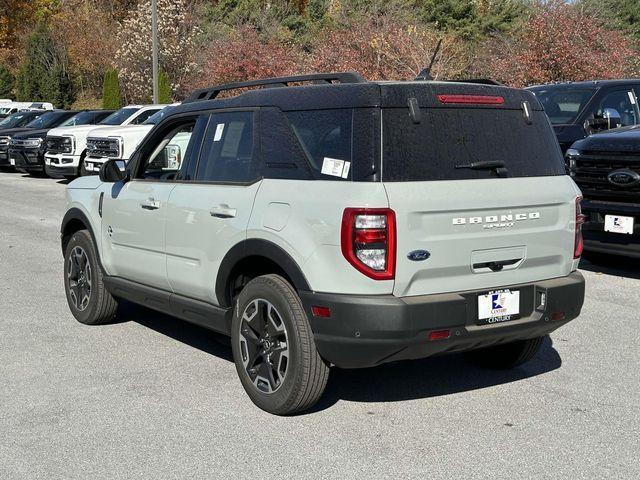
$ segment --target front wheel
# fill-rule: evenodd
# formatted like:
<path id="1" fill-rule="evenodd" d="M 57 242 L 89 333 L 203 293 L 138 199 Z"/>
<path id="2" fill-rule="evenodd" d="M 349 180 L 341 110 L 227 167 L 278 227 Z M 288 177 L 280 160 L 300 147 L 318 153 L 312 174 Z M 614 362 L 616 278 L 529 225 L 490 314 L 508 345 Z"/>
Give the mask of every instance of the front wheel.
<path id="1" fill-rule="evenodd" d="M 467 352 L 467 356 L 470 360 L 479 365 L 484 367 L 496 369 L 509 369 L 514 368 L 532 359 L 538 352 L 546 336 L 531 339 L 516 341 L 473 351 Z"/>
<path id="2" fill-rule="evenodd" d="M 232 348 L 235 365 L 243 387 L 253 402 L 260 408 L 272 414 L 285 415 L 305 410 L 314 405 L 322 395 L 328 381 L 329 367 L 317 352 L 310 326 L 299 297 L 288 281 L 277 275 L 265 275 L 254 279 L 247 284 L 236 300 L 232 325 Z"/>
<path id="3" fill-rule="evenodd" d="M 69 307 L 73 315 L 79 322 L 89 325 L 96 325 L 109 322 L 114 318 L 119 303 L 105 288 L 102 271 L 98 262 L 97 252 L 91 236 L 87 230 L 80 230 L 72 235 L 65 249 L 64 262 L 64 280 L 65 290 Z"/>

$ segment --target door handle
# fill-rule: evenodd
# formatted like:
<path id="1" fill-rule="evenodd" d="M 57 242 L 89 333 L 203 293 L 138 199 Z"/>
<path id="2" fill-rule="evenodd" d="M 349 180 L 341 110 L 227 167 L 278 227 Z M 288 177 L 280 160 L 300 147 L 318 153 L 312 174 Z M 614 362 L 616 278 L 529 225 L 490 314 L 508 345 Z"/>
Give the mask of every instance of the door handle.
<path id="1" fill-rule="evenodd" d="M 156 201 L 154 198 L 150 197 L 149 199 L 145 201 L 140 204 L 141 208 L 148 210 L 156 210 L 160 208 L 160 201 Z"/>
<path id="2" fill-rule="evenodd" d="M 210 210 L 210 216 L 218 218 L 232 218 L 236 217 L 237 209 L 229 207 L 227 204 L 221 204 L 214 207 Z"/>

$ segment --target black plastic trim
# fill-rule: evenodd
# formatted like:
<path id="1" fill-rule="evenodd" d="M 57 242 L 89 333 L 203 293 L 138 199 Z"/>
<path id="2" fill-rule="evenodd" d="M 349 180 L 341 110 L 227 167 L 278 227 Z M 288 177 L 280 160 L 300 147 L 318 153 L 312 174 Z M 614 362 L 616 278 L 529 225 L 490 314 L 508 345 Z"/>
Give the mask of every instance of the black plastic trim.
<path id="1" fill-rule="evenodd" d="M 218 307 L 214 305 L 187 297 L 113 276 L 104 275 L 104 282 L 107 289 L 113 296 L 124 299 L 160 312 L 168 314 L 189 322 L 226 335 L 230 335 L 231 329 L 232 309 Z"/>
<path id="2" fill-rule="evenodd" d="M 60 232 L 62 252 L 64 256 L 64 243 L 65 231 L 68 224 L 73 220 L 78 220 L 83 223 L 86 228 L 89 232 L 92 238 L 94 245 L 97 246 L 98 244 L 97 240 L 95 236 L 89 220 L 85 214 L 80 209 L 76 208 L 70 208 L 65 214 L 61 223 Z"/>
<path id="3" fill-rule="evenodd" d="M 231 274 L 234 268 L 239 262 L 248 257 L 255 256 L 263 257 L 275 263 L 280 267 L 293 283 L 294 288 L 299 291 L 311 289 L 301 269 L 295 261 L 286 251 L 274 243 L 267 240 L 259 239 L 248 239 L 237 244 L 228 251 L 221 263 L 216 280 L 216 296 L 221 306 L 226 307 L 231 307 L 228 297 L 230 286 Z"/>
<path id="4" fill-rule="evenodd" d="M 477 296 L 488 291 L 480 290 L 410 297 L 397 297 L 390 295 L 351 295 L 298 291 L 311 324 L 316 345 L 323 358 L 339 367 L 346 368 L 368 367 L 398 360 L 422 358 L 438 354 L 465 351 L 518 340 L 533 338 L 547 334 L 579 315 L 584 301 L 585 284 L 583 276 L 577 271 L 565 277 L 503 287 L 520 291 L 521 302 L 520 317 L 507 322 L 482 325 L 477 322 Z M 428 341 L 429 331 L 450 330 L 449 338 L 436 341 Z M 314 317 L 312 306 L 328 307 L 331 313 L 329 317 Z M 545 307 L 540 308 L 539 300 L 541 293 L 546 293 Z M 563 312 L 561 319 L 553 320 L 553 314 Z"/>

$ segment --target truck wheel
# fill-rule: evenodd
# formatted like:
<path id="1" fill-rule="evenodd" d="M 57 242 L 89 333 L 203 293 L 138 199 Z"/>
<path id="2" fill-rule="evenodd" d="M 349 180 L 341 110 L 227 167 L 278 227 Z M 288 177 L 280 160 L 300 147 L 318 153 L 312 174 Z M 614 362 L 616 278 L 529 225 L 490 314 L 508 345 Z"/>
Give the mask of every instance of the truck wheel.
<path id="1" fill-rule="evenodd" d="M 118 305 L 117 301 L 106 289 L 103 282 L 102 270 L 98 262 L 96 250 L 92 238 L 87 230 L 81 230 L 73 234 L 66 247 L 64 258 L 64 282 L 66 295 L 69 307 L 73 315 L 79 322 L 89 325 L 96 325 L 109 322 L 114 318 Z"/>
<path id="2" fill-rule="evenodd" d="M 280 276 L 271 274 L 254 278 L 244 288 L 236 300 L 232 325 L 232 348 L 235 365 L 243 387 L 256 406 L 272 414 L 287 415 L 310 408 L 321 396 L 326 386 L 329 374 L 329 367 L 317 352 L 311 328 L 299 297 L 290 284 Z"/>
<path id="3" fill-rule="evenodd" d="M 517 341 L 468 352 L 467 356 L 470 360 L 479 365 L 487 368 L 500 369 L 510 369 L 518 366 L 532 359 L 538 352 L 546 336 L 530 339 Z"/>

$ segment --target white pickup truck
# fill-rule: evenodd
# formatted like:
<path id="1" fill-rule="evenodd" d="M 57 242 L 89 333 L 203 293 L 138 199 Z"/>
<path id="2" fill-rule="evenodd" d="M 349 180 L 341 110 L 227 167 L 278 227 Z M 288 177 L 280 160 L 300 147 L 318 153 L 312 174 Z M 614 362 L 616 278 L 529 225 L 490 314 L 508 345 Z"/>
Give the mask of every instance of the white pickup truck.
<path id="1" fill-rule="evenodd" d="M 87 137 L 92 130 L 96 129 L 96 125 L 81 125 L 76 126 L 52 129 L 47 136 L 47 150 L 45 154 L 45 168 L 48 175 L 55 178 L 73 178 L 91 173 L 86 169 L 85 160 L 87 153 Z M 151 116 L 165 107 L 167 105 L 128 105 L 115 112 L 98 124 L 105 126 L 140 125 Z"/>
<path id="2" fill-rule="evenodd" d="M 155 125 L 167 115 L 179 103 L 175 103 L 164 108 L 151 116 L 141 124 L 125 124 L 117 126 L 107 126 L 96 128 L 90 131 L 87 138 L 87 152 L 84 164 L 87 172 L 97 174 L 104 163 L 110 159 L 124 160 L 125 165 L 138 145 Z M 168 151 L 168 163 L 179 161 L 180 152 L 175 149 Z"/>
<path id="3" fill-rule="evenodd" d="M 35 110 L 53 110 L 54 108 L 53 104 L 46 102 L 14 102 L 9 100 L 3 99 L 0 103 L 0 118 L 3 118 L 7 116 L 20 111 Z"/>

